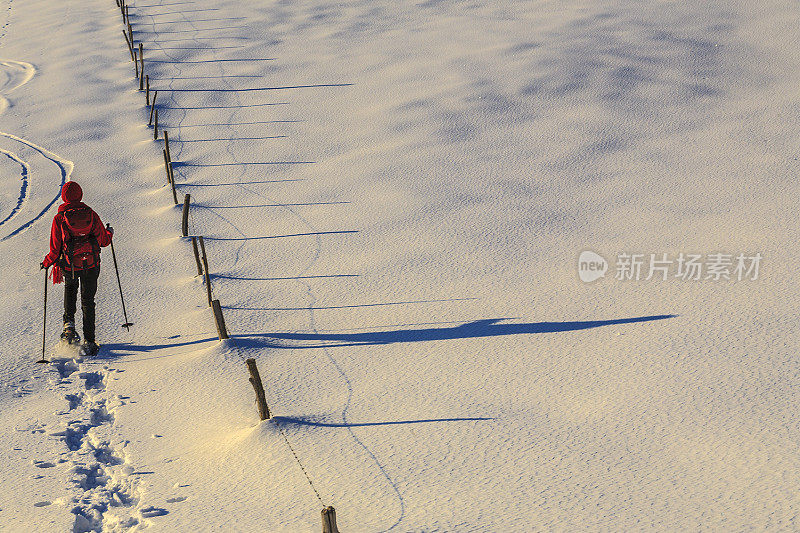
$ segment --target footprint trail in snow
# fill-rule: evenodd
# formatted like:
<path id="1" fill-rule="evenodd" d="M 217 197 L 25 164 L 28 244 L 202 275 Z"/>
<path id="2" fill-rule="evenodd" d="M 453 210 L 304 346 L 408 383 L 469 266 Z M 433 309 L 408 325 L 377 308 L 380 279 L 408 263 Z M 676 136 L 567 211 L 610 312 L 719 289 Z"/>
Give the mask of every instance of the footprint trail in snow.
<path id="1" fill-rule="evenodd" d="M 57 460 L 34 460 L 34 466 L 41 469 L 56 467 L 56 463 L 69 463 L 68 473 L 73 495 L 59 503 L 66 503 L 74 516 L 73 531 L 121 531 L 135 527 L 148 527 L 148 519 L 167 513 L 162 509 L 141 506 L 134 469 L 130 463 L 125 450 L 128 443 L 115 434 L 115 410 L 126 404 L 127 398 L 108 392 L 106 386 L 108 379 L 117 371 L 105 365 L 87 364 L 69 358 L 55 358 L 51 364 L 50 379 L 54 389 L 62 393 L 66 404 L 56 413 L 60 418 L 58 425 L 41 428 L 50 436 L 62 440 L 65 450 Z M 44 507 L 54 503 L 47 500 L 32 504 L 38 507 Z"/>

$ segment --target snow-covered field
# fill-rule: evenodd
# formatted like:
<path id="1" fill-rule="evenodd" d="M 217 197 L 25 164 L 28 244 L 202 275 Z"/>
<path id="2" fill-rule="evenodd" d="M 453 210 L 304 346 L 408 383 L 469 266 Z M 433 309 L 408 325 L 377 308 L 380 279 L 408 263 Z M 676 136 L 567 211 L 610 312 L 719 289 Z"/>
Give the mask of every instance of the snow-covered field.
<path id="1" fill-rule="evenodd" d="M 129 5 L 135 38 L 144 45 L 146 73 L 158 94 L 159 124 L 169 132 L 179 198 L 191 193 L 190 234 L 206 236 L 214 297 L 220 299 L 232 339 L 221 343 L 165 178 L 161 140 L 155 143 L 114 0 L 0 0 L 0 429 L 0 531 L 319 531 L 322 506 L 334 505 L 341 531 L 799 530 L 800 526 L 800 370 L 798 185 L 800 113 L 800 9 L 795 1 L 756 2 L 432 0 L 417 3 L 382 0 L 136 0 Z M 132 330 L 126 333 L 109 249 L 105 251 L 98 295 L 99 357 L 83 361 L 57 349 L 63 286 L 49 286 L 48 365 L 34 365 L 41 354 L 43 273 L 39 270 L 62 183 L 69 178 L 83 185 L 85 201 L 116 228 L 115 242 Z M 721 253 L 762 257 L 757 279 L 699 279 L 648 277 L 651 256 Z M 274 419 L 259 424 L 244 359 L 257 359 Z M 586 284 L 578 278 L 578 256 L 590 249 L 610 262 L 605 278 Z M 641 279 L 615 280 L 622 253 L 644 255 Z"/>

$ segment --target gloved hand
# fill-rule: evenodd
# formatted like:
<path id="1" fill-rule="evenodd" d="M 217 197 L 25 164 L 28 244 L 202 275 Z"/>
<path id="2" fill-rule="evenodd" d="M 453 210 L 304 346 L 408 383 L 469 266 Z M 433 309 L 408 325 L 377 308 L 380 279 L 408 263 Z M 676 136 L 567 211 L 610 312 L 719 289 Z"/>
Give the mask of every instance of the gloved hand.
<path id="1" fill-rule="evenodd" d="M 114 234 L 114 231 L 110 224 L 107 224 L 106 228 L 109 233 Z"/>
<path id="2" fill-rule="evenodd" d="M 46 268 L 44 262 L 41 262 L 40 265 L 40 269 L 44 269 Z"/>

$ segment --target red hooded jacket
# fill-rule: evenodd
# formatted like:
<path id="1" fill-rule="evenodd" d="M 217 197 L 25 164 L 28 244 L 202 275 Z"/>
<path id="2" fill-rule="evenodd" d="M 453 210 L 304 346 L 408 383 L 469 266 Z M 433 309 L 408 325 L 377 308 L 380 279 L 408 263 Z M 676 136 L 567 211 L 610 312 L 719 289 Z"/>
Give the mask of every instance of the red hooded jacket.
<path id="1" fill-rule="evenodd" d="M 44 267 L 49 267 L 57 261 L 63 252 L 65 239 L 68 235 L 65 234 L 65 225 L 63 212 L 68 209 L 76 207 L 88 207 L 80 201 L 82 198 L 82 191 L 79 185 L 75 182 L 69 181 L 63 186 L 62 193 L 62 199 L 65 203 L 59 206 L 58 212 L 54 218 L 51 228 L 50 249 L 43 262 Z M 96 237 L 99 247 L 107 247 L 111 242 L 113 234 L 106 229 L 98 215 L 92 210 L 91 233 Z"/>

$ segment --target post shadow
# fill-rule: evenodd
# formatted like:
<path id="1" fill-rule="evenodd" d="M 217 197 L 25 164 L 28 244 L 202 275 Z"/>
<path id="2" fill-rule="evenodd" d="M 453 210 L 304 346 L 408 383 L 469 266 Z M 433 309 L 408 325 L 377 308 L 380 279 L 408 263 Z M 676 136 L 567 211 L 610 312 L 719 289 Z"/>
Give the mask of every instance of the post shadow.
<path id="1" fill-rule="evenodd" d="M 218 123 L 192 124 L 183 124 L 170 126 L 164 125 L 165 128 L 173 127 L 188 128 L 194 128 L 201 127 L 205 128 L 212 127 L 238 126 L 253 125 L 276 124 L 281 123 L 297 123 L 304 122 L 304 120 L 268 120 L 266 121 L 240 122 Z"/>
<path id="2" fill-rule="evenodd" d="M 196 60 L 192 61 L 174 60 L 149 60 L 152 63 L 188 64 L 214 63 L 221 62 L 241 62 L 264 61 L 274 61 L 278 58 L 233 58 L 231 59 Z M 233 39 L 239 37 L 220 37 L 223 39 Z M 202 40 L 217 39 L 219 38 L 197 38 Z M 194 40 L 194 38 L 187 40 Z"/>
<path id="3" fill-rule="evenodd" d="M 326 347 L 380 345 L 398 343 L 461 339 L 498 336 L 543 333 L 555 333 L 582 330 L 605 326 L 662 320 L 678 316 L 671 314 L 666 314 L 606 320 L 551 322 L 521 323 L 501 323 L 505 318 L 484 319 L 450 327 L 411 329 L 400 329 L 387 331 L 348 333 L 329 333 L 325 332 L 303 333 L 270 333 L 240 336 L 241 340 L 256 345 L 260 344 L 275 348 L 319 348 Z M 279 341 L 289 341 L 288 345 Z"/>
<path id="4" fill-rule="evenodd" d="M 294 165 L 315 164 L 315 161 L 280 161 L 258 162 L 221 163 L 213 164 L 203 164 L 177 161 L 173 161 L 173 166 L 200 167 L 218 167 L 241 166 L 253 166 L 276 165 Z"/>
<path id="5" fill-rule="evenodd" d="M 167 42 L 186 42 L 190 41 L 219 40 L 248 40 L 248 37 L 232 36 L 228 36 L 224 37 L 191 37 L 172 39 L 159 39 L 159 44 Z"/>
<path id="6" fill-rule="evenodd" d="M 228 20 L 245 20 L 247 17 L 216 17 L 214 18 L 188 20 L 190 19 L 181 19 L 173 21 L 158 21 L 159 24 L 176 24 L 187 23 L 191 24 L 201 22 L 220 22 Z M 155 15 L 145 15 L 148 16 L 157 16 Z"/>
<path id="7" fill-rule="evenodd" d="M 238 88 L 163 88 L 158 90 L 177 92 L 232 92 L 236 93 L 243 92 L 271 91 L 280 90 L 298 89 L 311 88 L 340 87 L 346 87 L 354 85 L 353 83 L 326 83 L 322 84 L 293 85 L 281 86 L 259 87 L 236 89 Z"/>
<path id="8" fill-rule="evenodd" d="M 276 102 L 272 103 L 262 103 L 242 105 L 213 106 L 188 106 L 178 107 L 180 106 L 170 107 L 171 110 L 192 110 L 223 109 L 235 109 L 259 107 L 285 105 L 289 105 L 289 102 Z"/>
<path id="9" fill-rule="evenodd" d="M 168 348 L 177 348 L 191 346 L 219 341 L 217 336 L 198 339 L 168 343 L 141 345 L 130 342 L 108 343 L 103 345 L 103 349 L 100 356 L 94 360 L 98 362 L 106 361 L 110 359 L 117 359 L 123 356 L 123 353 L 129 354 L 131 352 L 146 354 L 155 351 Z M 141 359 L 130 359 L 125 362 L 132 362 L 146 360 L 156 358 L 162 358 L 180 355 L 180 353 L 170 353 L 165 355 Z"/>
<path id="10" fill-rule="evenodd" d="M 159 46 L 156 50 L 160 51 L 175 50 L 211 50 L 234 49 L 241 49 L 245 46 L 225 46 L 203 47 L 165 47 Z M 176 89 L 168 89 L 174 91 Z"/>
<path id="11" fill-rule="evenodd" d="M 204 28 L 200 28 L 181 30 L 171 30 L 167 31 L 161 30 L 153 31 L 141 29 L 136 31 L 137 33 L 157 35 L 165 34 L 188 33 L 194 33 L 202 31 L 210 31 L 228 29 L 242 29 L 242 26 L 224 26 L 226 27 Z"/>
<path id="12" fill-rule="evenodd" d="M 310 236 L 325 235 L 348 234 L 359 233 L 359 230 L 340 230 L 336 231 L 326 231 L 310 232 L 293 234 L 245 237 L 221 237 L 211 236 L 205 237 L 205 241 L 249 241 L 271 239 Z"/>
<path id="13" fill-rule="evenodd" d="M 340 278 L 353 278 L 360 277 L 360 274 L 339 274 L 317 275 L 305 275 L 281 277 L 263 277 L 259 278 L 251 277 L 234 276 L 222 274 L 212 274 L 209 276 L 213 279 L 225 279 L 241 281 L 279 281 L 288 280 L 311 279 Z"/>
<path id="14" fill-rule="evenodd" d="M 274 207 L 278 208 L 289 207 L 316 206 L 349 204 L 349 201 L 329 201 L 327 202 L 297 202 L 293 203 L 271 204 L 239 205 L 229 205 L 231 206 L 223 205 L 221 206 L 215 205 L 195 204 L 195 207 L 213 210 L 216 209 L 233 209 L 256 208 L 267 208 Z"/>
<path id="15" fill-rule="evenodd" d="M 181 15 L 187 13 L 200 12 L 215 11 L 219 11 L 219 8 L 204 8 L 202 9 L 190 9 L 178 11 L 166 12 L 157 13 L 142 15 L 149 17 L 156 17 L 172 15 Z M 163 4 L 166 5 L 171 5 L 169 4 Z"/>
<path id="16" fill-rule="evenodd" d="M 264 78 L 260 75 L 220 75 L 218 76 L 196 76 L 182 77 L 160 78 L 160 81 L 192 80 L 209 79 L 216 79 L 239 78 Z"/>
<path id="17" fill-rule="evenodd" d="M 268 140 L 287 138 L 289 136 L 283 135 L 276 135 L 274 136 L 252 137 L 219 138 L 195 139 L 183 140 L 175 141 L 182 143 L 190 143 L 213 142 L 222 142 L 245 141 Z"/>
<path id="18" fill-rule="evenodd" d="M 257 184 L 266 184 L 290 182 L 303 181 L 307 180 L 304 178 L 291 178 L 289 179 L 263 180 L 252 181 L 232 182 L 210 184 L 186 183 L 180 184 L 184 187 L 212 187 L 231 186 L 235 186 Z"/>
<path id="19" fill-rule="evenodd" d="M 465 298 L 452 298 L 387 302 L 383 302 L 359 304 L 347 304 L 331 306 L 297 307 L 252 307 L 230 306 L 223 306 L 227 309 L 250 311 L 296 311 L 325 310 L 372 307 L 407 305 L 416 304 L 439 303 L 475 300 L 478 298 L 472 297 Z M 301 278 L 291 278 L 295 280 Z"/>
<path id="20" fill-rule="evenodd" d="M 301 425 L 318 427 L 341 428 L 384 426 L 426 423 L 449 422 L 476 421 L 489 421 L 496 419 L 492 417 L 462 417 L 431 419 L 408 420 L 373 422 L 349 423 L 342 422 L 338 423 L 321 422 L 301 417 L 293 417 L 273 416 L 272 420 L 281 425 Z"/>
<path id="21" fill-rule="evenodd" d="M 137 8 L 145 8 L 156 7 L 161 8 L 165 6 L 178 5 L 193 4 L 197 2 L 191 1 L 182 1 L 180 2 L 176 2 L 160 4 L 142 4 L 134 6 Z M 143 15 L 146 16 L 148 15 Z"/>

